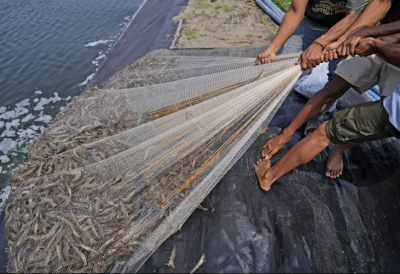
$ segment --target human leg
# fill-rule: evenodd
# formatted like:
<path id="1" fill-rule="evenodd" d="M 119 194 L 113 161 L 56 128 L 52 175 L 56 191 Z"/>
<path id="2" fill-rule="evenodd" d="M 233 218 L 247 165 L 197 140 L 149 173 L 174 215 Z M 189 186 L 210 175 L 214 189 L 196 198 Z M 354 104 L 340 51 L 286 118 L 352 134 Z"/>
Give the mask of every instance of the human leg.
<path id="1" fill-rule="evenodd" d="M 377 63 L 380 68 L 379 81 L 381 96 L 386 97 L 391 95 L 400 78 L 400 68 L 387 64 L 384 60 L 378 61 L 381 57 L 375 57 Z M 334 147 L 331 151 L 326 165 L 325 176 L 332 178 L 337 178 L 342 174 L 343 166 L 342 154 L 346 149 L 356 146 L 351 144 L 339 144 Z M 386 127 L 390 127 L 390 123 L 384 128 L 380 131 L 387 131 Z M 374 110 L 369 110 L 364 114 L 370 114 Z M 360 89 L 362 90 L 362 86 Z"/>
<path id="2" fill-rule="evenodd" d="M 367 141 L 373 141 L 391 137 L 400 138 L 400 132 L 389 122 L 389 116 L 384 107 L 382 101 L 374 101 L 361 104 L 339 111 L 334 118 L 321 124 L 316 131 L 300 141 L 283 156 L 276 165 L 271 166 L 269 158 L 258 160 L 254 167 L 257 178 L 261 188 L 267 192 L 273 183 L 284 174 L 302 164 L 307 163 L 331 143 L 339 145 L 336 151 L 340 156 L 345 149 Z"/>
<path id="3" fill-rule="evenodd" d="M 336 111 L 336 108 L 338 100 L 336 100 L 332 102 L 331 103 L 321 115 L 320 118 L 323 120 L 327 120 L 331 119 L 334 115 Z M 340 57 L 339 59 L 333 60 L 328 62 L 328 81 L 330 81 L 334 79 L 335 75 L 335 73 L 334 73 L 338 65 L 342 60 Z"/>
<path id="4" fill-rule="evenodd" d="M 382 101 L 377 101 L 357 105 L 352 107 L 341 110 L 331 121 L 326 127 L 328 140 L 329 138 L 331 142 L 336 143 L 335 147 L 331 150 L 326 166 L 325 173 L 326 176 L 332 178 L 337 178 L 342 174 L 343 166 L 342 156 L 344 151 L 349 148 L 353 147 L 362 142 L 377 140 L 389 137 L 400 137 L 400 133 L 390 124 L 387 112 L 384 109 Z"/>
<path id="5" fill-rule="evenodd" d="M 342 144 L 338 145 L 335 145 L 331 151 L 330 151 L 328 159 L 325 170 L 325 176 L 332 178 L 338 178 L 341 174 L 342 176 L 343 166 L 344 168 L 342 156 L 345 150 L 346 150 L 353 147 L 357 145 L 354 144 Z"/>
<path id="6" fill-rule="evenodd" d="M 330 82 L 322 89 L 313 96 L 310 99 L 295 118 L 292 121 L 289 126 L 285 128 L 281 134 L 268 141 L 263 147 L 262 156 L 266 158 L 270 158 L 290 140 L 295 131 L 311 118 L 325 110 L 327 106 L 329 106 L 331 102 L 341 97 L 351 86 L 349 83 L 340 77 L 336 77 Z"/>
<path id="7" fill-rule="evenodd" d="M 322 31 L 319 31 L 311 29 L 308 27 L 301 24 L 296 31 L 288 40 L 284 45 L 278 52 L 278 54 L 285 54 L 294 52 L 298 52 L 306 50 L 310 45 L 310 44 L 326 32 Z M 318 115 L 309 123 L 307 123 L 307 128 L 306 130 L 308 134 L 315 130 L 322 122 L 322 121 L 327 120 L 326 116 L 330 118 L 332 117 L 336 109 L 336 105 L 337 101 L 334 101 L 329 108 L 325 112 Z M 328 62 L 328 72 L 327 74 L 328 78 L 328 82 L 334 78 L 334 72 L 338 63 L 342 60 L 340 59 L 336 60 Z"/>
<path id="8" fill-rule="evenodd" d="M 262 159 L 258 160 L 254 167 L 257 178 L 261 188 L 265 191 L 270 190 L 272 184 L 279 178 L 289 171 L 302 164 L 309 162 L 325 148 L 329 145 L 330 142 L 326 135 L 325 130 L 326 125 L 328 122 L 326 121 L 318 127 L 316 131 L 300 141 L 284 155 L 280 161 L 279 160 L 275 166 L 271 166 L 270 159 Z"/>

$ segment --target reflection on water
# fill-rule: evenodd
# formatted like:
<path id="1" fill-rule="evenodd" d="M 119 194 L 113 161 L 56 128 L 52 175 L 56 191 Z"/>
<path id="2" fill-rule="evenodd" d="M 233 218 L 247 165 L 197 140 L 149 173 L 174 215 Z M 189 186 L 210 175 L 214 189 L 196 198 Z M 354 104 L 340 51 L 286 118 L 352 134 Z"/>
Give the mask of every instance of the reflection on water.
<path id="1" fill-rule="evenodd" d="M 0 99 L 0 206 L 8 194 L 9 189 L 8 185 L 13 172 L 18 165 L 27 158 L 27 152 L 28 144 L 40 134 L 62 108 L 75 97 L 79 95 L 93 76 L 100 62 L 106 57 L 107 53 L 135 12 L 144 0 L 135 0 L 131 1 L 121 0 L 106 1 L 102 0 L 88 0 L 84 1 L 68 0 L 0 0 L 0 73 Z"/>

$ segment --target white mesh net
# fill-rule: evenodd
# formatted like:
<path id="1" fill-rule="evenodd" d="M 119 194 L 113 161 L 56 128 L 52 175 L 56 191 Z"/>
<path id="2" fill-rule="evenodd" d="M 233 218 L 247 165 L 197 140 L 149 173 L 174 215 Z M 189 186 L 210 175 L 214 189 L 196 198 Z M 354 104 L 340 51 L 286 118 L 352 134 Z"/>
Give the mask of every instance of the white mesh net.
<path id="1" fill-rule="evenodd" d="M 259 135 L 261 124 L 270 120 L 300 75 L 300 67 L 294 65 L 300 54 L 281 56 L 268 65 L 253 66 L 254 58 L 181 56 L 167 51 L 158 51 L 147 55 L 122 70 L 111 78 L 106 89 L 89 89 L 60 112 L 46 131 L 30 145 L 29 161 L 21 165 L 13 177 L 12 190 L 6 204 L 6 232 L 9 244 L 9 272 L 136 272 L 157 247 L 179 228 L 225 174 Z"/>

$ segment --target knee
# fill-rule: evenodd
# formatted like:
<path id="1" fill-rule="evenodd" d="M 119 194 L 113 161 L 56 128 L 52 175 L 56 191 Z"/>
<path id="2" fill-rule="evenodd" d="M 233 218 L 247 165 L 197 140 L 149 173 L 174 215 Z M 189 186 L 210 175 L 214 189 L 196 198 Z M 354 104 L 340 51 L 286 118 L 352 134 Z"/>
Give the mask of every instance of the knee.
<path id="1" fill-rule="evenodd" d="M 329 121 L 325 121 L 320 125 L 319 126 L 314 132 L 316 138 L 317 137 L 322 142 L 326 142 L 328 145 L 329 143 L 330 142 L 326 134 L 326 127 Z"/>

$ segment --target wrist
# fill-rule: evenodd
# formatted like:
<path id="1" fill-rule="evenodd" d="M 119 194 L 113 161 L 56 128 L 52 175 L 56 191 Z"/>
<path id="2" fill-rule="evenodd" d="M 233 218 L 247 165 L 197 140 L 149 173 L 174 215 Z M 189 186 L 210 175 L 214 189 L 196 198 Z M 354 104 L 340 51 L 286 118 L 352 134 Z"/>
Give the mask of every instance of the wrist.
<path id="1" fill-rule="evenodd" d="M 275 43 L 272 43 L 262 52 L 272 54 L 276 54 L 280 48 L 280 46 Z"/>
<path id="2" fill-rule="evenodd" d="M 321 43 L 317 41 L 313 41 L 311 44 L 317 45 L 322 49 L 324 49 L 325 46 Z"/>
<path id="3" fill-rule="evenodd" d="M 379 39 L 375 38 L 373 38 L 372 44 L 371 46 L 374 52 L 379 52 L 382 47 L 382 46 L 386 44 L 385 42 Z"/>

